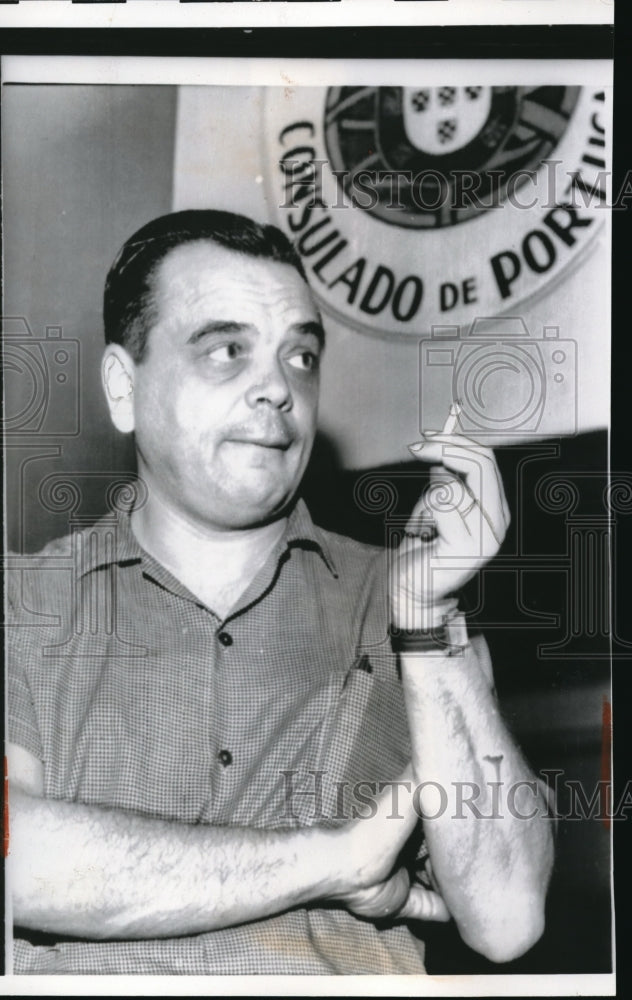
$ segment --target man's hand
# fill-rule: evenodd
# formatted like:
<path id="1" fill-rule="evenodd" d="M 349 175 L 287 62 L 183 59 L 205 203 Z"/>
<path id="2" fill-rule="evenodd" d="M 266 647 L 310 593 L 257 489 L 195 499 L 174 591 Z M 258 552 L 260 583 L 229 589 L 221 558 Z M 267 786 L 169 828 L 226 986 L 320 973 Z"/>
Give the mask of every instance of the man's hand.
<path id="1" fill-rule="evenodd" d="M 353 878 L 358 888 L 328 897 L 342 902 L 353 914 L 370 919 L 412 919 L 446 921 L 451 917 L 441 896 L 418 885 L 411 885 L 408 870 L 398 866 L 398 856 L 419 820 L 411 796 L 402 797 L 398 804 L 397 815 L 393 815 L 392 795 L 390 789 L 386 789 L 378 797 L 376 814 L 370 819 L 358 819 L 343 829 L 347 842 L 347 856 L 356 873 Z M 400 782 L 410 781 L 412 775 L 410 769 L 398 778 Z"/>
<path id="2" fill-rule="evenodd" d="M 430 606 L 440 604 L 449 595 L 457 591 L 488 561 L 498 552 L 511 520 L 497 464 L 492 451 L 463 436 L 441 432 L 424 435 L 424 441 L 410 447 L 417 458 L 432 463 L 429 486 L 415 507 L 407 525 L 407 535 L 396 552 L 391 571 L 391 610 L 395 627 L 410 629 L 428 627 L 424 615 Z M 435 536 L 424 540 L 421 536 L 428 534 L 431 524 Z"/>
<path id="3" fill-rule="evenodd" d="M 440 921 L 444 922 L 450 920 L 450 914 L 441 896 L 436 892 L 426 889 L 419 885 L 411 885 L 408 871 L 404 868 L 399 868 L 389 879 L 339 898 L 353 914 L 370 919 L 412 919 Z"/>

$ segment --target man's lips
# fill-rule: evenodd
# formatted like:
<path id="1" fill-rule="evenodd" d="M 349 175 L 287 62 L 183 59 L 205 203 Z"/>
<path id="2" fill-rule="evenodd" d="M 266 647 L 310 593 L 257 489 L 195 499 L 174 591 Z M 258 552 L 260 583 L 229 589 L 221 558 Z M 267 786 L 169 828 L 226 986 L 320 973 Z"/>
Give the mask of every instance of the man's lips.
<path id="1" fill-rule="evenodd" d="M 230 443 L 252 445 L 264 448 L 281 450 L 285 451 L 289 448 L 293 440 L 289 435 L 280 435 L 248 436 L 231 437 L 226 440 Z"/>

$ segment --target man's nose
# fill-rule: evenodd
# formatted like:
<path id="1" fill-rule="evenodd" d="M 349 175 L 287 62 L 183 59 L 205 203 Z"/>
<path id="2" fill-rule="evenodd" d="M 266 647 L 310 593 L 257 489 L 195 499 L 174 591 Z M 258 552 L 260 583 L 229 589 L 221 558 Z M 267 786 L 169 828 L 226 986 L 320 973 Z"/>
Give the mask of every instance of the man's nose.
<path id="1" fill-rule="evenodd" d="M 280 362 L 276 359 L 260 367 L 254 374 L 253 380 L 246 393 L 246 400 L 249 405 L 254 408 L 260 403 L 267 403 L 276 408 L 286 411 L 291 409 L 293 401 L 289 384 Z"/>

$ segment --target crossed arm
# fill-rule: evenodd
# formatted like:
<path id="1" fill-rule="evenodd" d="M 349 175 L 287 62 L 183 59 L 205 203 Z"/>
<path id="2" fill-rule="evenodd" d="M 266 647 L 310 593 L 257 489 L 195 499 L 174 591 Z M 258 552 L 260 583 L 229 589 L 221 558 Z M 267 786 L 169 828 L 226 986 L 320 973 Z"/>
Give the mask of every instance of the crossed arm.
<path id="1" fill-rule="evenodd" d="M 432 781 L 420 797 L 426 836 L 437 884 L 465 942 L 495 961 L 506 961 L 519 956 L 538 940 L 544 928 L 544 903 L 553 863 L 552 830 L 545 796 L 504 725 L 494 696 L 490 657 L 483 638 L 477 637 L 468 644 L 461 656 L 403 654 L 402 673 L 412 744 L 413 776 L 417 783 Z M 423 441 L 411 449 L 418 458 L 431 463 L 430 486 L 413 511 L 405 538 L 390 571 L 392 624 L 407 630 L 434 627 L 447 601 L 499 551 L 511 519 L 495 457 L 490 450 L 446 428 L 459 416 L 454 406 L 443 433 L 425 435 Z M 436 529 L 430 543 L 420 540 L 417 524 L 430 515 Z M 466 808 L 464 790 L 471 790 L 470 801 Z M 437 803 L 437 794 L 445 796 L 445 802 Z"/>
<path id="2" fill-rule="evenodd" d="M 167 937 L 213 930 L 266 917 L 297 905 L 333 897 L 343 902 L 348 892 L 381 883 L 391 875 L 397 854 L 409 836 L 417 818 L 410 807 L 400 821 L 392 821 L 389 791 L 382 794 L 369 834 L 361 820 L 338 830 L 314 828 L 276 832 L 244 828 L 190 825 L 138 816 L 129 812 L 43 798 L 42 763 L 25 750 L 12 745 L 9 756 L 11 837 L 10 868 L 15 924 L 30 928 L 97 939 Z M 407 905 L 419 915 L 444 911 L 439 896 L 422 892 Z"/>
<path id="3" fill-rule="evenodd" d="M 505 787 L 533 778 L 501 722 L 488 681 L 484 646 L 450 662 L 403 657 L 402 665 L 413 732 L 413 767 L 400 777 L 412 791 L 424 782 L 433 782 L 418 796 L 399 794 L 399 819 L 394 819 L 390 787 L 379 797 L 376 816 L 334 830 L 317 827 L 277 832 L 240 828 L 186 825 L 138 816 L 132 813 L 42 798 L 42 764 L 18 746 L 9 755 L 11 836 L 10 869 L 15 922 L 25 927 L 94 939 L 166 937 L 202 932 L 264 918 L 294 906 L 333 899 L 361 916 L 446 920 L 452 914 L 465 941 L 494 961 L 506 961 L 526 951 L 542 933 L 544 898 L 551 865 L 550 823 L 534 807 L 533 793 L 511 813 L 492 783 L 500 777 Z M 424 823 L 438 893 L 410 886 L 406 870 L 397 867 L 397 856 L 418 821 L 420 807 L 430 817 Z M 480 788 L 475 810 L 456 801 L 456 780 Z M 440 809 L 431 796 L 438 785 L 451 797 Z M 518 813 L 536 813 L 531 819 L 517 819 Z M 492 819 L 477 819 L 476 809 Z"/>
<path id="4" fill-rule="evenodd" d="M 433 780 L 420 792 L 420 805 L 425 817 L 425 836 L 439 890 L 466 943 L 493 961 L 503 962 L 519 957 L 537 941 L 544 929 L 544 904 L 553 861 L 551 824 L 545 795 L 504 725 L 485 669 L 489 660 L 485 644 L 472 640 L 479 653 L 467 649 L 462 657 L 432 659 L 404 656 L 402 666 L 413 745 L 413 775 L 418 788 L 423 781 Z"/>
<path id="5" fill-rule="evenodd" d="M 401 779 L 422 790 L 418 797 L 401 795 L 400 819 L 393 818 L 390 788 L 384 791 L 372 820 L 360 819 L 336 830 L 317 828 L 275 832 L 241 828 L 186 825 L 149 819 L 121 811 L 43 799 L 42 763 L 20 748 L 13 748 L 9 759 L 11 833 L 10 878 L 14 892 L 14 922 L 32 928 L 96 939 L 166 937 L 208 931 L 263 918 L 297 905 L 333 898 L 361 916 L 454 920 L 465 942 L 494 961 L 507 961 L 525 952 L 542 934 L 545 896 L 552 865 L 552 840 L 546 801 L 502 721 L 493 694 L 489 659 L 484 642 L 474 640 L 460 657 L 402 655 L 402 672 L 412 743 L 412 766 Z M 392 580 L 393 622 L 403 628 L 424 626 L 445 595 L 453 592 L 497 551 L 507 523 L 506 505 L 493 455 L 462 439 L 448 435 L 428 441 L 424 456 L 453 471 L 437 487 L 463 488 L 463 501 L 432 509 L 439 533 L 432 546 L 407 539 Z M 397 857 L 417 822 L 421 809 L 437 892 L 410 886 L 406 873 L 397 866 Z M 472 787 L 474 806 L 463 803 L 463 788 Z"/>
<path id="6" fill-rule="evenodd" d="M 401 666 L 411 740 L 414 807 L 422 815 L 435 885 L 466 943 L 493 961 L 504 962 L 518 957 L 531 947 L 543 933 L 545 900 L 553 862 L 551 816 L 543 786 L 536 780 L 503 723 L 494 694 L 491 663 L 485 641 L 479 636 L 468 643 L 463 625 L 457 643 L 466 643 L 462 656 L 451 656 L 427 648 L 427 631 L 440 625 L 444 613 L 456 604 L 453 596 L 499 551 L 509 523 L 509 511 L 494 454 L 476 442 L 453 433 L 459 409 L 454 404 L 443 432 L 429 433 L 410 450 L 423 461 L 431 462 L 430 484 L 410 516 L 405 537 L 391 561 L 389 580 L 392 624 L 420 645 L 416 653 L 405 643 Z M 380 886 L 357 891 L 353 896 L 355 907 L 371 916 L 375 901 L 388 899 L 390 912 L 409 906 L 410 896 L 397 873 Z"/>

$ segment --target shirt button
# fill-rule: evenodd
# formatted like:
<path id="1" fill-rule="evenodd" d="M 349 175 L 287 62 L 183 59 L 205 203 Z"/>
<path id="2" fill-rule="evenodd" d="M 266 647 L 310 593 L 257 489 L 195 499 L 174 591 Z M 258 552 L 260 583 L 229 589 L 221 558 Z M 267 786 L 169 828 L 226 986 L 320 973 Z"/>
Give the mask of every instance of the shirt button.
<path id="1" fill-rule="evenodd" d="M 218 634 L 219 643 L 226 647 L 231 646 L 233 642 L 233 637 L 227 632 L 223 631 Z"/>
<path id="2" fill-rule="evenodd" d="M 219 751 L 217 755 L 218 760 L 225 766 L 231 765 L 233 758 L 229 750 L 224 749 Z"/>

